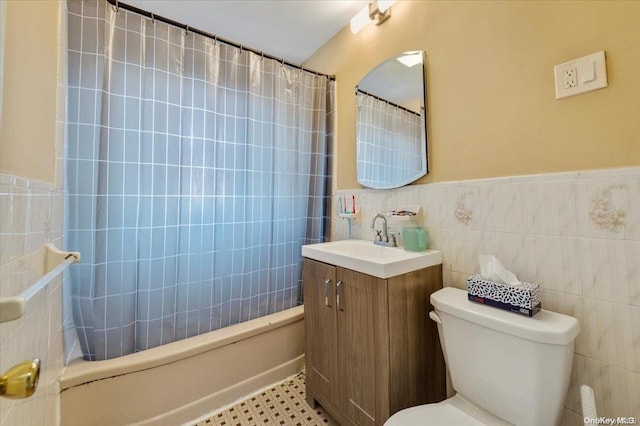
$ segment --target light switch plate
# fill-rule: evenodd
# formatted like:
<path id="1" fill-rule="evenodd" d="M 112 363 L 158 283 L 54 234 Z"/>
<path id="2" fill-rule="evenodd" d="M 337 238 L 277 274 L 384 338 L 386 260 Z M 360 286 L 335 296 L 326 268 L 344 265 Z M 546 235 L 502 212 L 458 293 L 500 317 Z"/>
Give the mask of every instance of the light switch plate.
<path id="1" fill-rule="evenodd" d="M 595 53 L 554 66 L 555 82 L 556 99 L 559 99 L 602 88 L 607 87 L 607 79 L 605 57 L 605 51 Z"/>

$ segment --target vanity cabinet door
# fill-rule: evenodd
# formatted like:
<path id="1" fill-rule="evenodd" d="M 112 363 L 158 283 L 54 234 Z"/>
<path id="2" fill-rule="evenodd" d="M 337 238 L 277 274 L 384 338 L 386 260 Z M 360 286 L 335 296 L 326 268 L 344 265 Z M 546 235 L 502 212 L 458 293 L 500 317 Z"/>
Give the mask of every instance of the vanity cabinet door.
<path id="1" fill-rule="evenodd" d="M 335 400 L 336 391 L 335 391 L 337 372 L 337 355 L 336 346 L 337 342 L 336 329 L 336 295 L 335 291 L 336 277 L 336 267 L 309 259 L 304 259 L 303 270 L 305 317 L 306 351 L 305 359 L 306 367 L 306 378 L 307 386 L 313 388 L 316 398 L 323 404 L 330 403 Z M 310 405 L 315 405 L 310 400 Z"/>
<path id="2" fill-rule="evenodd" d="M 386 333 L 381 333 L 387 324 L 386 295 L 386 280 L 350 270 L 338 267 L 337 272 L 336 295 L 338 347 L 338 396 L 340 407 L 356 425 L 369 425 L 382 424 L 382 411 L 381 402 L 385 387 L 382 363 L 386 352 Z"/>
<path id="3" fill-rule="evenodd" d="M 429 298 L 432 292 L 442 287 L 442 270 L 440 265 L 385 279 L 305 258 L 303 277 L 304 281 L 307 401 L 313 408 L 318 401 L 342 426 L 382 426 L 389 416 L 403 408 L 441 400 L 445 398 L 444 366 L 435 324 L 427 318 L 431 308 Z"/>

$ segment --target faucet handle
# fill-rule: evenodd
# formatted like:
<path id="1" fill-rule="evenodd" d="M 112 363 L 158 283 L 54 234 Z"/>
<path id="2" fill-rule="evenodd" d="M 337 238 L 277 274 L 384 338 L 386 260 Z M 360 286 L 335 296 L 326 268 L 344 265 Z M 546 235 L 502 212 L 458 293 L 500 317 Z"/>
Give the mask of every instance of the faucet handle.
<path id="1" fill-rule="evenodd" d="M 397 238 L 400 234 L 399 230 L 394 232 L 389 232 L 389 236 L 392 240 L 392 246 L 394 247 L 398 247 L 398 243 Z"/>
<path id="2" fill-rule="evenodd" d="M 373 232 L 374 230 L 376 234 L 373 240 L 382 241 L 382 230 L 373 229 Z"/>

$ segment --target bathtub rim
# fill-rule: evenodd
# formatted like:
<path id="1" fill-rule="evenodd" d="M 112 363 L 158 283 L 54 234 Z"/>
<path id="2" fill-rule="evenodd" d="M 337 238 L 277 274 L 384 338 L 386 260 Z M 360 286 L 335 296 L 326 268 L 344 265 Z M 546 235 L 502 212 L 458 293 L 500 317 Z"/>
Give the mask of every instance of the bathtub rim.
<path id="1" fill-rule="evenodd" d="M 64 369 L 60 378 L 60 391 L 95 381 L 154 368 L 171 363 L 247 339 L 262 333 L 302 320 L 304 316 L 304 306 L 300 305 L 279 312 L 171 343 L 109 360 L 99 361 L 87 361 L 81 358 L 71 361 Z"/>

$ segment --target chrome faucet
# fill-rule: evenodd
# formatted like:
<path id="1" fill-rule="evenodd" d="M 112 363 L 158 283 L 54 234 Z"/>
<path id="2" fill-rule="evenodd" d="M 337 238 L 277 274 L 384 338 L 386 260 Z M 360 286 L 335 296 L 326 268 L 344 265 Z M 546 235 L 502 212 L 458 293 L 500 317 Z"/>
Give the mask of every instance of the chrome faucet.
<path id="1" fill-rule="evenodd" d="M 377 213 L 374 217 L 372 221 L 371 228 L 376 231 L 376 235 L 374 239 L 374 244 L 383 246 L 392 247 L 397 247 L 396 237 L 395 234 L 392 234 L 392 238 L 390 242 L 386 217 L 382 213 Z M 378 218 L 382 218 L 383 224 L 382 231 L 378 230 L 375 230 L 375 223 Z"/>

